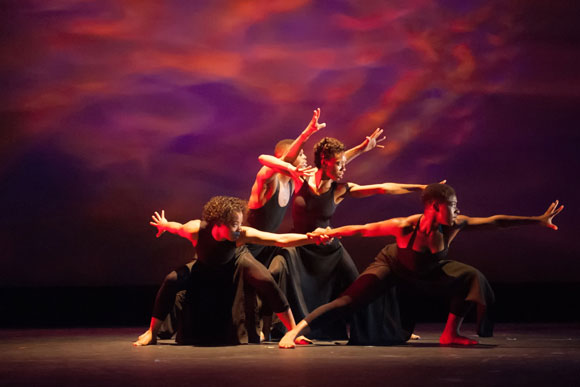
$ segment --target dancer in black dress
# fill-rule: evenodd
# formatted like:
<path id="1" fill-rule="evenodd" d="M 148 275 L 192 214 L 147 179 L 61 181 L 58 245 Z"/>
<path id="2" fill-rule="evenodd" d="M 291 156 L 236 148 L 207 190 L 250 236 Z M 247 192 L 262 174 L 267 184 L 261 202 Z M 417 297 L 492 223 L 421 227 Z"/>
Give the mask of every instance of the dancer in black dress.
<path id="1" fill-rule="evenodd" d="M 313 177 L 298 181 L 292 211 L 294 226 L 293 232 L 306 233 L 321 227 L 328 227 L 338 204 L 347 197 L 361 198 L 378 194 L 404 194 L 424 189 L 427 185 L 415 184 L 386 183 L 371 185 L 359 185 L 352 183 L 339 183 L 345 172 L 347 163 L 363 152 L 373 149 L 378 144 L 383 129 L 378 129 L 360 145 L 347 151 L 342 143 L 336 139 L 327 137 L 315 145 L 314 151 L 317 170 Z M 358 272 L 351 257 L 337 239 L 327 245 L 289 249 L 291 255 L 287 262 L 289 277 L 286 293 L 292 308 L 298 317 L 302 318 L 315 308 L 337 297 L 357 278 Z M 326 328 L 324 332 L 313 332 L 312 337 L 340 339 L 346 338 L 346 326 L 343 321 L 331 328 Z M 280 163 L 279 159 L 261 157 L 261 161 L 275 169 Z"/>
<path id="2" fill-rule="evenodd" d="M 190 240 L 196 248 L 198 258 L 194 262 L 171 273 L 167 276 L 157 295 L 150 327 L 133 345 L 139 346 L 156 344 L 157 334 L 166 316 L 174 305 L 175 296 L 178 291 L 187 289 L 187 305 L 192 305 L 195 310 L 183 314 L 184 319 L 181 332 L 178 336 L 178 343 L 212 345 L 221 344 L 236 344 L 239 326 L 235 317 L 236 311 L 232 310 L 234 293 L 246 283 L 255 288 L 260 297 L 270 305 L 287 328 L 295 327 L 294 319 L 286 299 L 265 267 L 255 260 L 248 251 L 240 253 L 235 250 L 246 243 L 258 243 L 281 246 L 294 246 L 327 241 L 325 237 L 316 237 L 310 238 L 302 234 L 276 234 L 264 232 L 242 225 L 246 204 L 242 199 L 220 196 L 211 199 L 204 207 L 201 220 L 193 220 L 184 224 L 167 221 L 164 212 L 154 214 L 151 224 L 158 229 L 158 237 L 166 231 Z"/>
<path id="3" fill-rule="evenodd" d="M 370 265 L 342 295 L 335 300 L 314 310 L 280 341 L 280 348 L 290 348 L 294 337 L 325 325 L 338 318 L 343 318 L 370 302 L 394 285 L 407 287 L 428 296 L 444 297 L 450 302 L 450 311 L 446 325 L 440 339 L 440 344 L 452 344 L 472 345 L 478 342 L 460 335 L 460 329 L 464 316 L 473 304 L 477 305 L 482 317 L 483 311 L 493 300 L 493 293 L 485 277 L 473 267 L 454 261 L 445 260 L 449 245 L 461 230 L 493 229 L 513 226 L 538 224 L 557 230 L 551 220 L 564 208 L 557 201 L 551 204 L 545 213 L 539 216 L 517 216 L 499 215 L 483 218 L 477 218 L 460 215 L 457 206 L 457 198 L 453 189 L 446 184 L 432 184 L 425 189 L 422 195 L 425 212 L 405 218 L 396 218 L 364 225 L 355 225 L 316 231 L 314 235 L 322 233 L 331 237 L 361 235 L 366 237 L 377 236 L 396 236 L 396 243 L 385 247 Z M 477 331 L 482 336 L 492 335 L 491 329 L 480 326 Z"/>

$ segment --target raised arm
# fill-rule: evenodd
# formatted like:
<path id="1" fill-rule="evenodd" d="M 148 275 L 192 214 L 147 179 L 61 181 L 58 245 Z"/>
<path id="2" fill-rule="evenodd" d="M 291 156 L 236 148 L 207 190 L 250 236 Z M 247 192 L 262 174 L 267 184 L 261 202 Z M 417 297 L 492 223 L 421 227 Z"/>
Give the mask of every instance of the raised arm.
<path id="1" fill-rule="evenodd" d="M 164 209 L 160 214 L 156 211 L 152 216 L 153 221 L 150 222 L 151 225 L 157 227 L 158 231 L 156 236 L 159 237 L 166 231 L 180 236 L 191 241 L 195 245 L 197 242 L 197 237 L 199 232 L 200 226 L 200 220 L 193 220 L 183 224 L 176 222 L 172 221 L 168 221 L 165 217 Z"/>
<path id="2" fill-rule="evenodd" d="M 360 144 L 350 149 L 345 152 L 346 162 L 347 164 L 353 160 L 361 154 L 369 151 L 377 147 L 383 148 L 384 146 L 377 144 L 386 139 L 386 136 L 380 139 L 379 138 L 383 132 L 383 129 L 377 128 L 371 135 L 366 137 L 364 141 Z"/>
<path id="3" fill-rule="evenodd" d="M 281 157 L 284 161 L 291 163 L 295 160 L 303 146 L 304 142 L 306 142 L 312 134 L 325 127 L 327 125 L 324 123 L 317 123 L 320 116 L 320 107 L 313 111 L 313 117 L 308 125 L 299 136 L 299 137 L 295 139 L 288 149 Z"/>
<path id="4" fill-rule="evenodd" d="M 271 233 L 258 230 L 251 227 L 243 226 L 241 235 L 237 242 L 238 245 L 249 243 L 265 245 L 273 245 L 283 247 L 290 247 L 316 243 L 317 244 L 328 242 L 331 239 L 324 235 L 313 235 L 309 236 L 304 234 L 290 233 L 283 234 Z"/>
<path id="5" fill-rule="evenodd" d="M 465 230 L 471 230 L 494 229 L 518 226 L 527 225 L 541 225 L 555 230 L 559 229 L 556 225 L 552 223 L 553 218 L 563 210 L 564 206 L 562 205 L 558 206 L 559 201 L 555 200 L 547 209 L 544 214 L 537 216 L 523 216 L 501 215 L 496 215 L 482 218 L 459 215 L 457 219 L 457 226 L 458 226 Z"/>

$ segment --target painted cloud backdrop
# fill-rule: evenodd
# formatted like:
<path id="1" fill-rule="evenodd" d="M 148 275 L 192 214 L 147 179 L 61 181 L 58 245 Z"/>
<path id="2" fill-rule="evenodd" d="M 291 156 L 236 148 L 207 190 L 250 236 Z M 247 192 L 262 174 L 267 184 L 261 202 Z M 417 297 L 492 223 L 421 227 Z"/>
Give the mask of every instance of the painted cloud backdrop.
<path id="1" fill-rule="evenodd" d="M 310 159 L 312 145 L 325 135 L 340 138 L 348 147 L 359 143 L 378 126 L 386 130 L 385 148 L 367 153 L 349 165 L 345 180 L 360 183 L 449 181 L 458 191 L 461 209 L 468 215 L 490 215 L 495 213 L 540 214 L 552 200 L 561 199 L 568 207 L 556 221 L 562 230 L 524 229 L 461 236 L 452 257 L 480 267 L 493 281 L 580 281 L 579 248 L 569 242 L 576 235 L 574 200 L 578 199 L 578 108 L 580 100 L 580 30 L 575 19 L 579 7 L 575 2 L 505 1 L 416 0 L 408 1 L 185 1 L 25 0 L 3 1 L 2 46 L 2 135 L 0 141 L 1 257 L 4 268 L 0 280 L 6 286 L 158 283 L 166 272 L 187 260 L 192 250 L 186 243 L 167 236 L 157 241 L 148 223 L 151 212 L 164 208 L 170 218 L 181 221 L 199 217 L 202 204 L 212 195 L 223 194 L 247 197 L 258 166 L 257 155 L 270 152 L 279 139 L 296 137 L 309 121 L 314 108 L 319 107 L 328 126 L 305 146 Z M 336 214 L 333 225 L 374 221 L 420 211 L 416 195 L 345 201 Z M 369 261 L 386 240 L 344 241 L 360 266 Z"/>

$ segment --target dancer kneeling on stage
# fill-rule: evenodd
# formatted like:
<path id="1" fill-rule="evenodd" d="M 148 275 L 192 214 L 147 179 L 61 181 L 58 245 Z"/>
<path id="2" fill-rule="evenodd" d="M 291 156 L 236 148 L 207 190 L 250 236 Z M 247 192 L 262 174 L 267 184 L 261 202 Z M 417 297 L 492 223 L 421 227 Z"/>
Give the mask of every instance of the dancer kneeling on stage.
<path id="1" fill-rule="evenodd" d="M 295 322 L 286 298 L 274 281 L 271 275 L 265 267 L 253 258 L 244 245 L 250 243 L 287 247 L 316 243 L 324 243 L 329 239 L 325 236 L 309 236 L 302 234 L 279 234 L 264 232 L 242 225 L 247 206 L 245 201 L 232 197 L 219 196 L 213 198 L 204 206 L 201 220 L 193 220 L 183 224 L 166 220 L 164 211 L 152 215 L 153 221 L 149 223 L 158 229 L 158 237 L 166 231 L 190 240 L 196 249 L 197 259 L 191 263 L 169 274 L 164 281 L 157 295 L 150 327 L 133 345 L 140 346 L 156 344 L 157 335 L 166 317 L 174 306 L 175 296 L 179 290 L 187 290 L 185 304 L 192 307 L 191 313 L 182 313 L 182 329 L 178 330 L 177 342 L 184 344 L 215 345 L 239 344 L 238 336 L 244 319 L 236 315 L 244 308 L 234 303 L 234 297 L 245 286 L 253 287 L 258 295 L 268 304 L 289 330 L 295 328 Z"/>
<path id="2" fill-rule="evenodd" d="M 493 229 L 513 226 L 537 224 L 557 230 L 552 220 L 564 207 L 558 207 L 558 201 L 552 203 L 544 214 L 530 217 L 502 215 L 480 218 L 459 215 L 455 191 L 447 184 L 431 184 L 423 191 L 422 198 L 425 212 L 404 218 L 396 218 L 364 225 L 353 225 L 330 229 L 318 229 L 313 235 L 325 234 L 330 237 L 361 235 L 365 237 L 382 236 L 396 236 L 396 243 L 386 246 L 369 266 L 342 295 L 330 303 L 320 306 L 307 316 L 291 331 L 287 333 L 279 343 L 281 348 L 293 348 L 293 338 L 325 325 L 338 318 L 342 318 L 367 304 L 394 285 L 409 289 L 424 295 L 443 297 L 450 301 L 450 311 L 446 325 L 439 339 L 441 344 L 473 345 L 479 342 L 460 335 L 460 329 L 464 316 L 474 303 L 478 305 L 478 317 L 483 315 L 485 307 L 493 302 L 493 293 L 485 277 L 475 268 L 455 261 L 445 260 L 449 245 L 461 230 Z M 479 325 L 478 332 L 480 336 L 492 336 L 491 328 Z"/>

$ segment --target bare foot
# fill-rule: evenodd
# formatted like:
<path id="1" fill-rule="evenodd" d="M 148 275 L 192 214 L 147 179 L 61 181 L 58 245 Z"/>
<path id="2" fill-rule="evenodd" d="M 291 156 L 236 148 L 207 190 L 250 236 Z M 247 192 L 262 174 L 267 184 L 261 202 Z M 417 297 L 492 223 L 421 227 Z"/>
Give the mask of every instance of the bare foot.
<path id="1" fill-rule="evenodd" d="M 478 341 L 462 336 L 455 334 L 447 334 L 445 333 L 441 335 L 439 340 L 440 344 L 445 345 L 455 344 L 458 345 L 474 345 L 478 344 Z"/>
<path id="2" fill-rule="evenodd" d="M 291 330 L 284 335 L 284 337 L 280 340 L 278 345 L 280 349 L 291 349 L 295 348 L 295 344 L 294 339 L 295 336 Z"/>
<path id="3" fill-rule="evenodd" d="M 309 339 L 304 336 L 298 336 L 294 341 L 295 344 L 298 345 L 306 345 L 313 344 L 312 340 Z"/>
<path id="4" fill-rule="evenodd" d="M 409 339 L 410 340 L 420 340 L 421 338 L 420 336 L 413 333 L 412 333 Z"/>
<path id="5" fill-rule="evenodd" d="M 140 346 L 155 345 L 157 340 L 156 335 L 153 335 L 151 330 L 147 330 L 146 332 L 139 336 L 138 340 L 134 342 L 133 343 L 134 346 Z"/>

